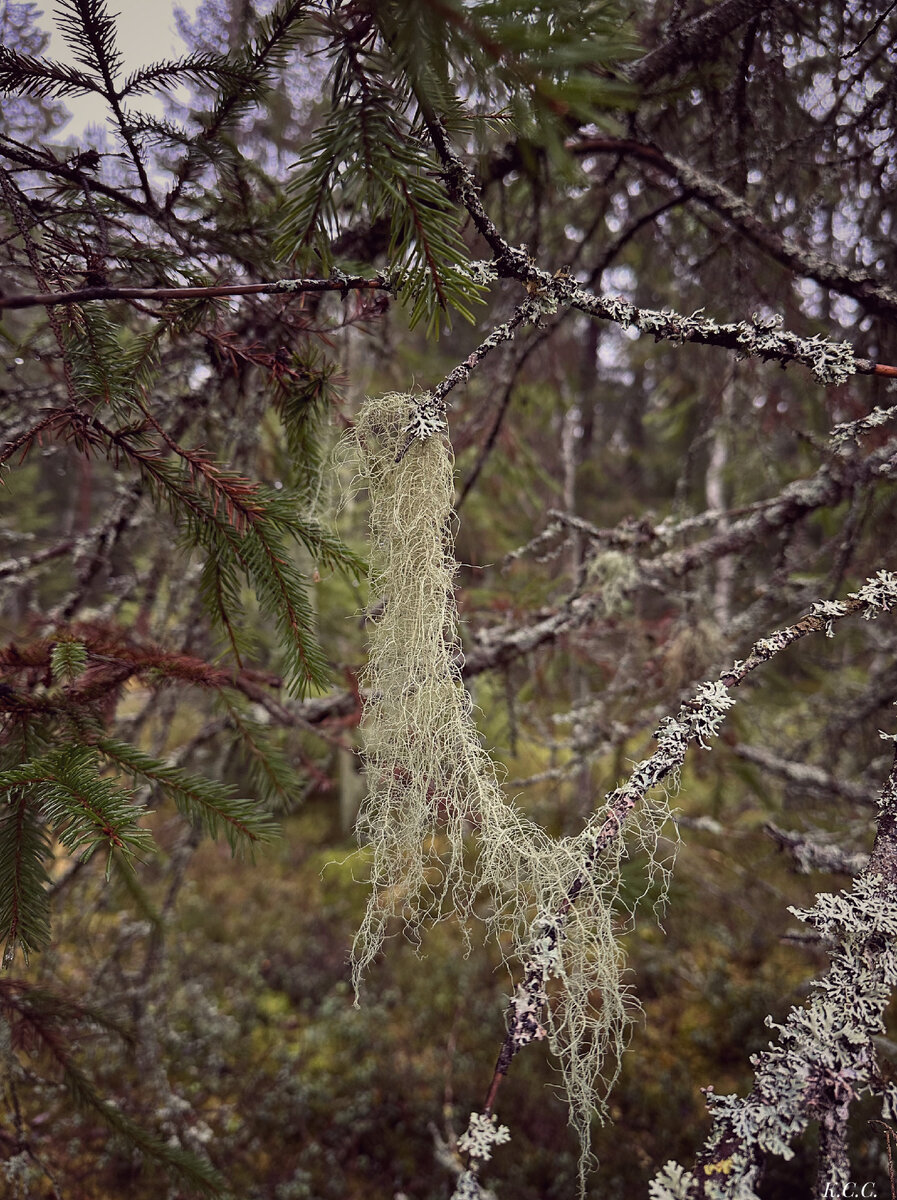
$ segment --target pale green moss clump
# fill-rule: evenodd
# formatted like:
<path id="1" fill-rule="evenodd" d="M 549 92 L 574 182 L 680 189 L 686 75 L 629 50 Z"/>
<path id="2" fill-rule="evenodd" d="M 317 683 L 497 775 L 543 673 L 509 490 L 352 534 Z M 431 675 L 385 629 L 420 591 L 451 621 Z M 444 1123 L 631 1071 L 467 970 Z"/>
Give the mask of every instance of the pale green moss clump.
<path id="1" fill-rule="evenodd" d="M 398 918 L 412 937 L 418 937 L 422 924 L 455 913 L 466 927 L 477 908 L 493 934 L 511 934 L 500 941 L 507 955 L 522 963 L 528 989 L 519 988 L 517 1003 L 544 1010 L 519 1015 L 533 1037 L 547 1036 L 560 1059 L 571 1105 L 571 1119 L 583 1141 L 583 1163 L 588 1159 L 589 1119 L 615 1076 L 631 1006 L 621 984 L 622 954 L 617 941 L 619 870 L 624 848 L 620 837 L 596 862 L 588 835 L 555 841 L 503 797 L 493 762 L 481 746 L 460 672 L 461 655 L 453 583 L 457 565 L 452 552 L 453 457 L 445 436 L 408 439 L 420 399 L 392 393 L 365 403 L 353 432 L 360 461 L 359 482 L 370 490 L 370 599 L 379 611 L 362 684 L 367 696 L 362 726 L 369 793 L 359 818 L 359 835 L 372 854 L 372 894 L 353 948 L 355 988 L 386 937 L 388 923 Z M 653 852 L 658 825 L 656 807 L 637 835 Z M 574 879 L 579 879 L 575 906 L 566 896 Z"/>

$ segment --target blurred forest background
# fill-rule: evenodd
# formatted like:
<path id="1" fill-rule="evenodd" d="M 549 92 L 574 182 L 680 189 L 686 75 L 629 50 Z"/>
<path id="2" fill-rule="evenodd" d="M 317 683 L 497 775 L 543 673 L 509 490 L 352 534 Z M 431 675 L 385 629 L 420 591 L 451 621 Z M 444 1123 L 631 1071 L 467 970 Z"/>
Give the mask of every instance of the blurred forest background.
<path id="1" fill-rule="evenodd" d="M 0 499 L 0 931 L 8 949 L 0 979 L 0 1192 L 19 1197 L 183 1197 L 218 1188 L 243 1200 L 422 1200 L 450 1195 L 462 1163 L 456 1144 L 489 1085 L 511 984 L 494 947 L 444 921 L 418 945 L 390 938 L 354 1008 L 348 955 L 367 900 L 368 857 L 352 831 L 366 787 L 358 752 L 366 626 L 377 614 L 365 580 L 367 506 L 344 456 L 331 457 L 366 395 L 432 389 L 528 297 L 516 278 L 483 284 L 463 263 L 493 254 L 446 186 L 424 119 L 435 105 L 502 235 L 546 270 L 643 307 L 847 341 L 869 363 L 897 364 L 895 202 L 896 8 L 877 3 L 662 0 L 643 3 L 279 2 L 207 0 L 181 22 L 186 58 L 128 74 L 116 56 L 114 2 L 61 0 L 56 9 L 0 3 L 0 257 L 0 425 L 4 469 Z M 893 433 L 884 417 L 835 450 L 830 430 L 897 402 L 887 375 L 868 371 L 824 385 L 806 367 L 665 340 L 564 307 L 520 328 L 450 394 L 464 670 L 483 744 L 503 770 L 505 793 L 555 836 L 573 834 L 650 747 L 659 721 L 762 637 L 894 563 Z M 787 911 L 847 885 L 870 849 L 897 698 L 897 628 L 886 617 L 839 622 L 836 638 L 809 637 L 750 676 L 711 751 L 691 750 L 658 855 L 673 872 L 665 907 L 626 913 L 645 888 L 646 857 L 634 843 L 624 867 L 620 931 L 636 1013 L 606 1124 L 595 1123 L 590 1197 L 636 1197 L 668 1159 L 692 1162 L 710 1127 L 702 1089 L 748 1091 L 755 1054 L 826 964 L 823 945 Z M 510 1200 L 571 1200 L 580 1149 L 543 1042 L 515 1060 L 496 1109 L 514 1136 L 490 1161 L 488 1185 Z M 849 1125 L 853 1178 L 889 1188 L 879 1104 L 857 1101 Z M 764 1198 L 811 1194 L 816 1136 L 812 1130 L 764 1174 Z M 73 140 L 65 133 L 66 99 L 92 90 L 108 99 L 109 123 Z M 210 295 L 209 290 L 300 277 L 321 279 L 321 291 Z M 69 58 L 46 63 L 51 19 L 67 34 Z M 81 289 L 119 294 L 48 304 L 42 296 Z M 164 98 L 165 117 L 140 110 L 149 94 Z M 897 1045 L 877 1043 L 887 1078 Z"/>

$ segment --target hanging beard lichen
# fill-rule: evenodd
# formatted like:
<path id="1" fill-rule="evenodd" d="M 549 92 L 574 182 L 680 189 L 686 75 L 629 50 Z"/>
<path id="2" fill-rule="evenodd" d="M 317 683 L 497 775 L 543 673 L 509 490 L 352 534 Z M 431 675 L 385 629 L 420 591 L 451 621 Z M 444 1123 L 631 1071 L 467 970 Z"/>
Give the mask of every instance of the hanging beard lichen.
<path id="1" fill-rule="evenodd" d="M 407 442 L 416 403 L 409 395 L 391 394 L 365 402 L 353 432 L 360 463 L 359 482 L 370 490 L 370 599 L 378 612 L 362 684 L 367 695 L 362 726 L 369 792 L 359 817 L 359 836 L 372 852 L 372 894 L 353 948 L 356 994 L 364 972 L 382 945 L 390 920 L 398 918 L 415 939 L 423 923 L 455 913 L 464 925 L 474 916 L 474 902 L 509 959 L 540 965 L 550 996 L 547 1012 L 535 1018 L 546 1023 L 552 1050 L 559 1056 L 572 1119 L 582 1141 L 582 1180 L 589 1160 L 589 1123 L 615 1079 L 632 1004 L 621 982 L 619 869 L 625 850 L 620 837 L 595 861 L 595 834 L 600 812 L 577 838 L 553 839 L 504 798 L 493 763 L 480 744 L 460 670 L 460 647 L 453 581 L 457 569 L 452 540 L 453 460 L 446 438 L 437 434 Z M 642 811 L 636 840 L 649 854 L 648 888 L 656 870 L 666 873 L 654 855 L 659 828 L 669 813 L 663 800 Z M 587 861 L 591 864 L 571 906 L 567 892 Z M 546 927 L 562 930 L 539 960 Z"/>

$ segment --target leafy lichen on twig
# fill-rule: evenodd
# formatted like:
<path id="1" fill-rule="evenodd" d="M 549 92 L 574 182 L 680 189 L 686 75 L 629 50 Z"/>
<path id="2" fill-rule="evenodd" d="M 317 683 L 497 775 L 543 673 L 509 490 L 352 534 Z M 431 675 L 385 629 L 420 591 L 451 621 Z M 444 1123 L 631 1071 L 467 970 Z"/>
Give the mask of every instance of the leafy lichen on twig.
<path id="1" fill-rule="evenodd" d="M 619 297 L 595 296 L 563 272 L 553 275 L 536 267 L 525 248 L 513 246 L 504 238 L 483 205 L 473 174 L 453 148 L 442 123 L 432 115 L 426 122 L 432 142 L 442 162 L 447 188 L 454 201 L 466 209 L 474 225 L 494 254 L 493 264 L 474 264 L 485 280 L 489 279 L 489 265 L 499 277 L 515 278 L 526 284 L 530 295 L 539 295 L 544 302 L 573 307 L 592 316 L 639 329 L 661 340 L 715 345 L 735 352 L 738 357 L 758 357 L 764 361 L 778 361 L 783 367 L 794 361 L 808 367 L 823 384 L 841 383 L 855 373 L 897 375 L 897 368 L 858 358 L 849 342 L 836 342 L 817 335 L 808 339 L 782 329 L 778 318 L 768 319 L 754 314 L 750 321 L 719 323 L 697 312 L 689 316 L 668 310 L 643 309 Z"/>
<path id="2" fill-rule="evenodd" d="M 830 970 L 814 983 L 815 992 L 804 1005 L 792 1008 L 783 1024 L 766 1019 L 777 1040 L 753 1059 L 756 1083 L 748 1096 L 706 1094 L 714 1123 L 694 1173 L 670 1161 L 650 1184 L 651 1200 L 729 1200 L 753 1197 L 764 1157 L 771 1155 L 786 1159 L 793 1157 L 792 1143 L 813 1123 L 819 1124 L 822 1153 L 818 1181 L 818 1195 L 848 1194 L 850 1180 L 843 1149 L 845 1128 L 852 1103 L 863 1094 L 879 1097 L 885 1121 L 897 1118 L 897 1086 L 884 1080 L 878 1068 L 875 1039 L 884 1029 L 883 1016 L 897 982 L 897 873 L 894 869 L 897 796 L 897 758 L 881 793 L 878 833 L 869 864 L 848 893 L 817 895 L 813 908 L 789 910 L 830 942 Z"/>

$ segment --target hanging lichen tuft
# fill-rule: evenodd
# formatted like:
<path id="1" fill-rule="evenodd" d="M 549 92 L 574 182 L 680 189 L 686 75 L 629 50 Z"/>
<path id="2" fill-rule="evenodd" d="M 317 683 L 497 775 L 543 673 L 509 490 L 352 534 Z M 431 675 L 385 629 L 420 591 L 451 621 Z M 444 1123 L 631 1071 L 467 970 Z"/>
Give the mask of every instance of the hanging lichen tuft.
<path id="1" fill-rule="evenodd" d="M 412 933 L 425 917 L 440 917 L 447 894 L 456 909 L 467 913 L 468 899 L 462 853 L 465 822 L 474 817 L 476 797 L 469 795 L 470 781 L 489 768 L 488 759 L 470 738 L 469 700 L 460 679 L 453 593 L 454 562 L 450 532 L 453 492 L 452 458 L 440 437 L 415 442 L 398 463 L 413 405 L 409 396 L 391 394 L 366 403 L 354 427 L 371 508 L 370 584 L 372 602 L 379 601 L 368 666 L 361 683 L 368 694 L 362 726 L 369 793 L 359 817 L 359 833 L 373 848 L 373 893 L 354 947 L 356 985 L 383 940 L 387 919 L 401 915 Z"/>
<path id="2" fill-rule="evenodd" d="M 615 1076 L 631 1007 L 621 984 L 619 883 L 624 844 L 620 838 L 600 857 L 594 853 L 599 813 L 579 837 L 554 840 L 504 797 L 491 759 L 482 748 L 460 672 L 461 657 L 453 583 L 457 569 L 452 541 L 453 459 L 447 439 L 439 433 L 411 437 L 420 402 L 408 395 L 391 394 L 365 402 L 353 431 L 361 466 L 358 482 L 369 489 L 371 610 L 377 613 L 363 685 L 367 697 L 362 727 L 369 791 L 359 817 L 359 835 L 372 854 L 371 897 L 353 948 L 355 986 L 381 946 L 391 919 L 399 918 L 414 939 L 423 923 L 454 913 L 466 924 L 476 909 L 497 936 L 505 953 L 541 978 L 542 1011 L 532 1013 L 536 1037 L 547 1035 L 561 1063 L 574 1123 L 583 1143 L 583 1164 L 588 1157 L 589 1122 Z M 661 801 L 636 833 L 653 864 L 658 830 L 668 811 Z M 567 894 L 575 879 L 576 904 Z"/>

